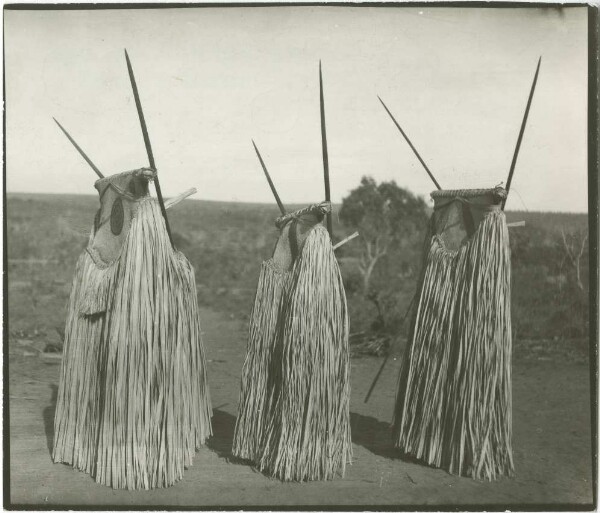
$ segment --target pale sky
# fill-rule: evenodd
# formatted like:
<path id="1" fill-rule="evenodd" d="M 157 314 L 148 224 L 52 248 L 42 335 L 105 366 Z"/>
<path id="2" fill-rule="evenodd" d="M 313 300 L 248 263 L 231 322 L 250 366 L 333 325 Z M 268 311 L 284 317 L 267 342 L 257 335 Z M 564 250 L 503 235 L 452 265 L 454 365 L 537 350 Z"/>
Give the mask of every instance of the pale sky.
<path id="1" fill-rule="evenodd" d="M 4 11 L 7 192 L 51 192 L 94 194 L 95 175 L 53 123 L 56 116 L 105 175 L 145 166 L 147 159 L 122 51 L 127 47 L 134 68 L 164 195 L 172 196 L 190 187 L 198 187 L 197 199 L 254 202 L 274 202 L 251 144 L 255 139 L 284 204 L 321 201 L 324 196 L 319 109 L 318 64 L 322 59 L 332 197 L 337 203 L 367 174 L 379 181 L 392 180 L 427 199 L 434 185 L 377 100 L 380 94 L 444 189 L 492 187 L 506 180 L 538 57 L 542 54 L 542 64 L 507 208 L 587 212 L 587 9 L 522 8 L 274 7 L 254 7 L 61 11 Z"/>

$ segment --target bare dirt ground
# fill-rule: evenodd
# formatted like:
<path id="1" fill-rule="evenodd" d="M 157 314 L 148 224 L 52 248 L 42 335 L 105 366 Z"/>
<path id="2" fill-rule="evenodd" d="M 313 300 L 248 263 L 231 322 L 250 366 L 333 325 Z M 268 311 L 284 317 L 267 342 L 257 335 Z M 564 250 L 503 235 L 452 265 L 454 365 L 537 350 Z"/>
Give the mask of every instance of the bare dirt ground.
<path id="1" fill-rule="evenodd" d="M 193 466 L 186 471 L 184 479 L 171 488 L 146 491 L 117 491 L 95 483 L 91 477 L 62 464 L 53 464 L 50 455 L 53 437 L 53 421 L 60 363 L 60 358 L 46 358 L 24 346 L 11 345 L 9 358 L 10 430 L 10 503 L 17 505 L 65 506 L 90 505 L 106 508 L 117 506 L 181 507 L 258 506 L 396 506 L 405 509 L 415 506 L 441 508 L 454 505 L 517 508 L 521 506 L 567 505 L 578 508 L 593 504 L 589 380 L 588 364 L 564 361 L 515 358 L 513 369 L 514 410 L 514 456 L 517 474 L 515 478 L 486 483 L 453 476 L 443 471 L 400 459 L 391 446 L 389 430 L 399 361 L 390 361 L 369 403 L 364 405 L 363 399 L 382 360 L 378 358 L 354 359 L 352 363 L 352 434 L 354 445 L 354 462 L 347 468 L 345 477 L 328 482 L 302 483 L 282 483 L 264 476 L 243 463 L 231 461 L 230 454 L 246 340 L 244 323 L 215 312 L 203 311 L 202 317 L 214 414 L 213 421 L 214 436 L 197 454 Z"/>

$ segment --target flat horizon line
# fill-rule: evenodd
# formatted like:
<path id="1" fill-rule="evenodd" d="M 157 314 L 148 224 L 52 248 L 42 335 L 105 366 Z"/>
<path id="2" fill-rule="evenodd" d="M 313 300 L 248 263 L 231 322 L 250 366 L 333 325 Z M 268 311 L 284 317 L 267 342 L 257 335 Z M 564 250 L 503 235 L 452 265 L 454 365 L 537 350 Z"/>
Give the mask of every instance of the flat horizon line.
<path id="1" fill-rule="evenodd" d="M 216 200 L 197 198 L 190 196 L 183 201 L 187 202 L 194 201 L 208 203 L 245 205 L 260 206 L 265 207 L 272 206 L 276 209 L 278 209 L 276 202 L 271 203 L 267 202 L 240 201 L 234 200 Z M 97 198 L 97 194 L 75 193 L 39 192 L 5 191 L 5 196 L 25 196 L 29 195 L 34 196 L 63 196 L 86 197 L 93 197 Z M 581 211 L 542 210 L 507 209 L 505 212 L 533 214 L 531 213 L 550 214 L 585 215 L 589 215 L 589 210 Z M 316 202 L 299 202 L 286 204 L 291 207 L 302 207 Z M 332 205 L 336 205 L 341 206 L 342 202 L 332 202 Z M 172 196 L 165 196 L 165 199 L 176 197 L 177 195 Z"/>

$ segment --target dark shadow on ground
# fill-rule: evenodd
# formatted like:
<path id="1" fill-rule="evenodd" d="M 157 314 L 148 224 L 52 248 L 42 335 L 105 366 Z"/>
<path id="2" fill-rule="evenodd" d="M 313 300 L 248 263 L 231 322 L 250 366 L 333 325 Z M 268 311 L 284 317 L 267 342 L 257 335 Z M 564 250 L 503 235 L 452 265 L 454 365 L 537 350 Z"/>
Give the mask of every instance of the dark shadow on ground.
<path id="1" fill-rule="evenodd" d="M 352 442 L 365 448 L 374 454 L 380 456 L 390 459 L 400 460 L 405 462 L 435 469 L 437 467 L 406 453 L 395 447 L 393 442 L 391 426 L 389 423 L 380 421 L 373 417 L 366 416 L 351 412 L 350 416 L 351 418 Z"/>
<path id="2" fill-rule="evenodd" d="M 49 386 L 52 388 L 52 393 L 50 405 L 43 409 L 43 419 L 45 430 L 48 451 L 52 456 L 53 449 L 54 427 L 54 418 L 56 406 L 58 390 L 58 386 L 53 384 Z"/>
<path id="3" fill-rule="evenodd" d="M 232 451 L 233 438 L 235 427 L 236 417 L 224 411 L 217 409 L 213 409 L 212 426 L 213 435 L 206 441 L 206 446 L 220 457 L 231 463 L 250 466 L 251 462 L 233 456 Z"/>
<path id="4" fill-rule="evenodd" d="M 363 415 L 351 412 L 350 415 L 352 442 L 365 448 L 374 454 L 388 458 L 397 458 L 399 455 L 398 451 L 393 447 L 391 431 L 391 427 L 389 423 L 380 421 L 373 417 Z"/>

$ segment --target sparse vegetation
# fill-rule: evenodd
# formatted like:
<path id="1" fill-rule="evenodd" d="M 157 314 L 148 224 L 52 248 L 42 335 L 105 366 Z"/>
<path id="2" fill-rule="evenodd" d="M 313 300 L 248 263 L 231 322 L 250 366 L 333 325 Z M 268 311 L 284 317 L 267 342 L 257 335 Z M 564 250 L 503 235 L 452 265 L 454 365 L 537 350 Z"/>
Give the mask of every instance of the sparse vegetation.
<path id="1" fill-rule="evenodd" d="M 526 221 L 526 227 L 510 228 L 513 276 L 512 313 L 516 354 L 556 354 L 587 354 L 589 311 L 589 265 L 587 236 L 587 214 L 507 212 L 508 221 Z M 7 198 L 7 247 L 10 338 L 18 330 L 56 335 L 56 328 L 63 328 L 66 304 L 77 257 L 85 246 L 97 205 L 96 196 L 9 194 Z M 247 319 L 252 307 L 261 261 L 270 256 L 278 234 L 273 222 L 278 213 L 276 205 L 210 202 L 189 199 L 169 211 L 176 246 L 184 252 L 195 268 L 200 304 L 227 313 L 231 318 Z M 365 290 L 365 276 L 359 267 L 361 255 L 365 250 L 365 240 L 354 239 L 336 251 L 344 277 L 349 304 L 352 339 L 355 354 L 385 354 L 392 343 L 402 342 L 407 326 L 401 327 L 401 320 L 414 292 L 427 220 L 420 211 L 407 234 L 402 232 L 373 267 Z M 348 222 L 344 207 L 334 208 L 334 230 L 336 242 L 350 234 L 360 222 Z M 427 203 L 396 186 L 407 199 L 421 206 Z M 405 213 L 393 219 L 404 226 Z"/>

